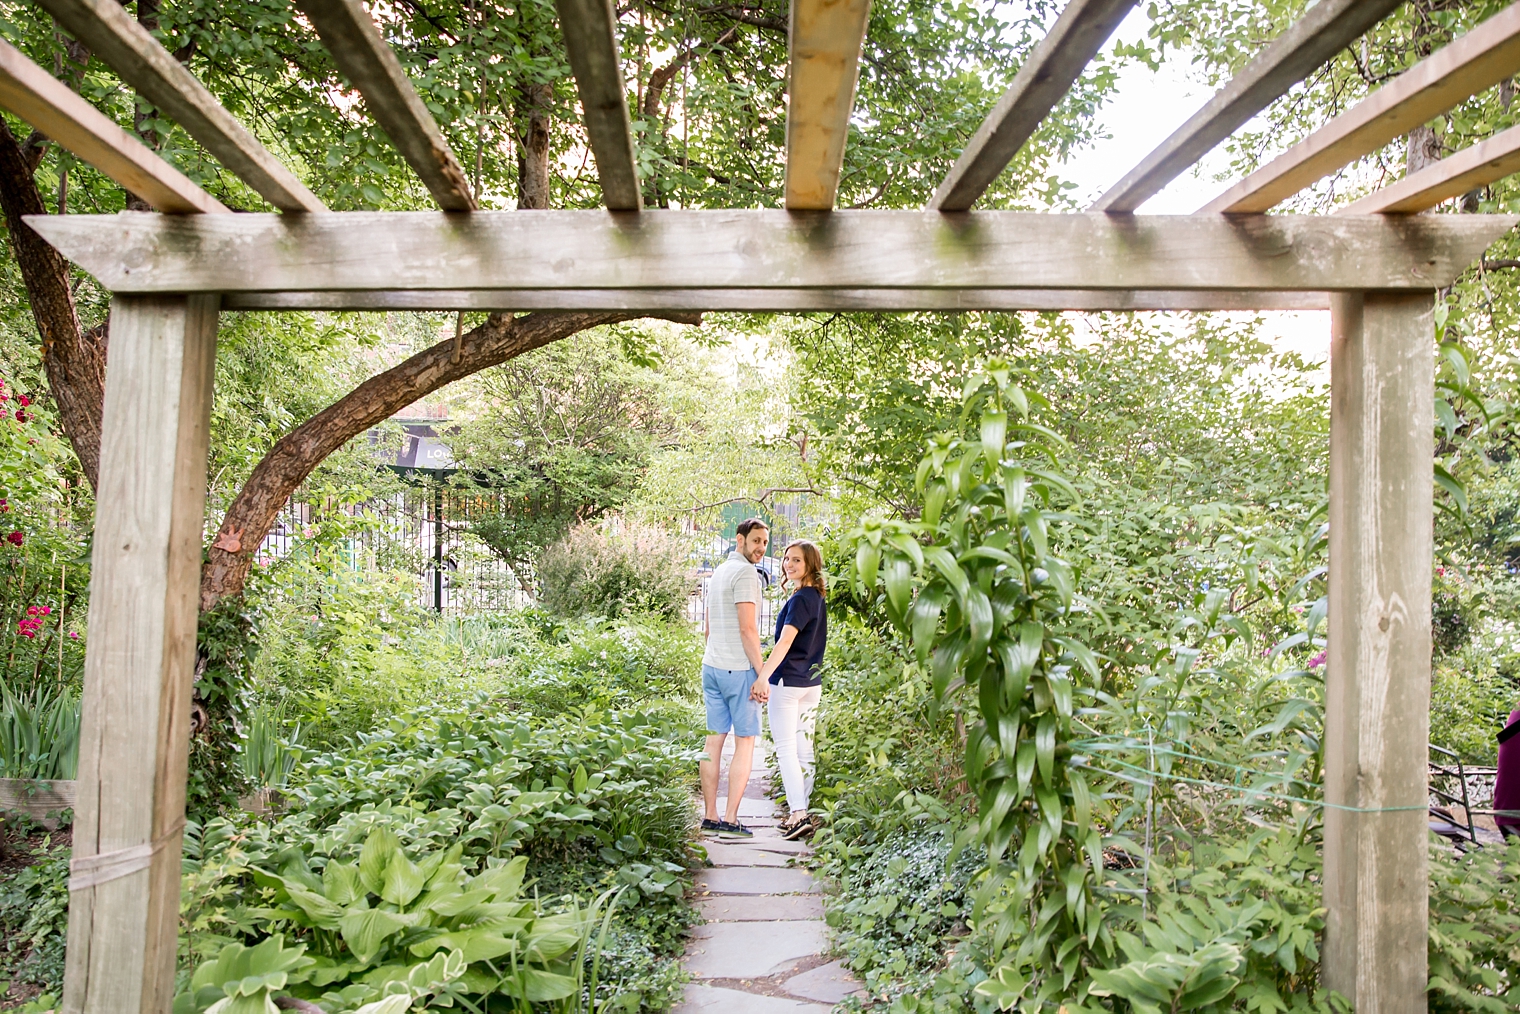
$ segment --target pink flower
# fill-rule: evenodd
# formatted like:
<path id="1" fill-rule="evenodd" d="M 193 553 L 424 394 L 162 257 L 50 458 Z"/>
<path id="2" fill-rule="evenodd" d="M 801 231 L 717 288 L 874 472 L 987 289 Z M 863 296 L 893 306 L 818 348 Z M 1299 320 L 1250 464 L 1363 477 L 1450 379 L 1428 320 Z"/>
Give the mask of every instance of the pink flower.
<path id="1" fill-rule="evenodd" d="M 1323 666 L 1327 660 L 1327 651 L 1323 650 L 1309 660 L 1308 665 L 1311 669 Z"/>
<path id="2" fill-rule="evenodd" d="M 1445 567 L 1437 567 L 1436 571 L 1439 576 L 1445 576 Z"/>
<path id="3" fill-rule="evenodd" d="M 39 611 L 38 607 L 34 605 L 27 608 L 27 616 L 36 616 Z"/>
<path id="4" fill-rule="evenodd" d="M 45 605 L 40 608 L 40 613 L 43 615 L 50 615 L 51 611 L 51 607 Z"/>
<path id="5" fill-rule="evenodd" d="M 69 631 L 68 634 L 69 639 L 77 641 L 79 637 L 78 633 L 74 631 Z"/>
<path id="6" fill-rule="evenodd" d="M 30 406 L 31 402 L 28 396 L 21 395 L 17 398 L 19 403 L 23 408 Z"/>
<path id="7" fill-rule="evenodd" d="M 23 545 L 24 539 L 24 532 L 17 530 L 10 532 L 6 537 L 6 541 L 15 546 L 19 547 Z"/>

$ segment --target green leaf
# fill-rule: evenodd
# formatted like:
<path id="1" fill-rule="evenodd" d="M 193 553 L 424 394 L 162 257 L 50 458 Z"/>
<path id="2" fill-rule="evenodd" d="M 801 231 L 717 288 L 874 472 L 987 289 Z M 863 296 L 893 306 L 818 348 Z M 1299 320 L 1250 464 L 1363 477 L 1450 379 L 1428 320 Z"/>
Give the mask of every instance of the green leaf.
<path id="1" fill-rule="evenodd" d="M 989 409 L 982 414 L 980 425 L 980 435 L 984 450 L 990 463 L 995 465 L 1001 456 L 1006 443 L 1008 419 L 1005 411 Z"/>
<path id="2" fill-rule="evenodd" d="M 385 868 L 393 856 L 400 854 L 400 844 L 394 833 L 385 828 L 375 828 L 368 836 L 360 854 L 359 863 L 359 872 L 361 881 L 369 893 L 380 895 L 384 888 L 384 878 Z"/>
<path id="3" fill-rule="evenodd" d="M 912 572 L 909 562 L 901 557 L 895 556 L 888 560 L 883 572 L 883 577 L 888 605 L 897 618 L 902 618 L 910 604 L 912 589 Z"/>
<path id="4" fill-rule="evenodd" d="M 403 908 L 412 902 L 421 892 L 425 884 L 425 878 L 417 866 L 399 851 L 391 857 L 384 871 L 381 894 L 382 900 Z"/>
<path id="5" fill-rule="evenodd" d="M 912 610 L 912 628 L 911 637 L 916 656 L 921 665 L 928 660 L 934 637 L 945 602 L 945 595 L 938 589 L 925 589 L 919 593 Z"/>
<path id="6" fill-rule="evenodd" d="M 374 960 L 386 945 L 386 941 L 410 926 L 416 921 L 401 914 L 375 909 L 349 911 L 340 921 L 339 930 L 343 938 L 358 961 L 367 964 Z"/>
<path id="7" fill-rule="evenodd" d="M 1053 777 L 1056 724 L 1056 717 L 1048 713 L 1041 716 L 1036 727 L 1034 743 L 1041 780 L 1045 784 L 1050 784 Z"/>
<path id="8" fill-rule="evenodd" d="M 1087 838 L 1091 816 L 1091 795 L 1084 776 L 1076 770 L 1068 770 L 1067 775 L 1073 801 L 1073 816 L 1075 827 L 1075 838 L 1080 840 Z"/>
<path id="9" fill-rule="evenodd" d="M 992 607 L 988 598 L 978 587 L 971 586 L 966 593 L 964 607 L 968 622 L 970 641 L 968 653 L 974 655 L 984 653 L 992 637 L 994 624 Z"/>
<path id="10" fill-rule="evenodd" d="M 326 899 L 334 905 L 340 907 L 351 906 L 365 894 L 358 868 L 353 864 L 330 861 L 323 871 L 322 880 Z"/>
<path id="11" fill-rule="evenodd" d="M 950 585 L 957 598 L 964 601 L 969 589 L 968 578 L 952 554 L 944 546 L 931 546 L 924 549 L 925 558 L 945 579 Z"/>
<path id="12" fill-rule="evenodd" d="M 1434 477 L 1435 483 L 1449 494 L 1456 505 L 1460 516 L 1465 516 L 1468 512 L 1468 500 L 1466 490 L 1462 483 L 1452 476 L 1447 469 L 1438 462 L 1434 464 Z"/>
<path id="13" fill-rule="evenodd" d="M 524 968 L 519 971 L 518 976 L 523 988 L 522 997 L 530 1002 L 541 1003 L 563 999 L 572 995 L 577 991 L 577 982 L 573 977 L 532 968 Z"/>
<path id="14" fill-rule="evenodd" d="M 857 547 L 855 562 L 860 587 L 864 594 L 869 595 L 873 593 L 876 586 L 878 565 L 880 558 L 879 550 L 867 542 L 863 542 Z"/>
<path id="15" fill-rule="evenodd" d="M 338 905 L 321 895 L 292 885 L 287 888 L 291 901 L 297 905 L 308 918 L 313 926 L 328 930 L 337 929 L 338 921 L 345 915 L 345 908 Z"/>

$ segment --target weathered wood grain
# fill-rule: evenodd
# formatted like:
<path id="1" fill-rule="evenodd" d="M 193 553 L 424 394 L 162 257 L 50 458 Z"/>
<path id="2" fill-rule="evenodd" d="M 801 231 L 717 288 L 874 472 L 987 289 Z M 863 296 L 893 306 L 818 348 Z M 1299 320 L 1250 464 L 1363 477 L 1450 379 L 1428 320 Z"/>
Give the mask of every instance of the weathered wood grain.
<path id="1" fill-rule="evenodd" d="M 0 39 L 0 106 L 17 116 L 160 211 L 173 214 L 228 212 L 226 207 L 14 47 Z"/>
<path id="2" fill-rule="evenodd" d="M 1520 4 L 1505 9 L 1419 63 L 1258 170 L 1200 209 L 1200 213 L 1262 213 L 1332 172 L 1380 148 L 1478 92 L 1520 72 Z"/>
<path id="3" fill-rule="evenodd" d="M 364 98 L 367 110 L 429 190 L 443 211 L 468 212 L 479 208 L 464 173 L 435 120 L 359 0 L 294 0 L 296 7 L 307 16 L 342 73 Z"/>
<path id="4" fill-rule="evenodd" d="M 1327 291 L 1365 288 L 1426 290 L 1446 284 L 1519 219 L 1513 216 L 1159 216 L 1053 215 L 1007 212 L 846 211 L 796 214 L 778 210 L 718 211 L 647 211 L 637 214 L 598 211 L 484 212 L 471 215 L 386 212 L 175 217 L 136 213 L 28 217 L 31 227 L 113 292 L 539 289 L 1030 289 Z"/>
<path id="5" fill-rule="evenodd" d="M 111 308 L 111 367 L 107 379 L 93 552 L 73 854 L 75 861 L 162 841 L 146 869 L 71 893 L 63 1011 L 73 1014 L 164 1014 L 173 999 L 180 888 L 179 832 L 184 816 L 202 529 L 218 297 L 202 296 L 115 297 Z"/>
<path id="6" fill-rule="evenodd" d="M 1264 50 L 1184 124 L 1093 205 L 1090 210 L 1117 213 L 1133 212 L 1247 121 L 1392 11 L 1402 0 L 1321 0 Z"/>
<path id="7" fill-rule="evenodd" d="M 1339 294 L 1332 299 L 1328 658 L 1326 681 L 1324 761 L 1324 902 L 1328 910 L 1324 944 L 1323 983 L 1350 998 L 1357 1010 L 1389 1014 L 1422 1014 L 1426 1009 L 1427 905 L 1427 750 L 1431 648 L 1432 450 L 1434 363 L 1433 300 L 1428 294 Z"/>
<path id="8" fill-rule="evenodd" d="M 611 0 L 555 0 L 577 88 L 606 206 L 612 210 L 640 210 L 642 203 L 624 81 L 615 30 L 616 19 Z"/>
<path id="9" fill-rule="evenodd" d="M 1508 129 L 1482 142 L 1462 150 L 1339 210 L 1337 214 L 1414 214 L 1520 171 L 1520 125 Z"/>
<path id="10" fill-rule="evenodd" d="M 968 211 L 1017 154 L 1051 110 L 1061 101 L 1076 79 L 1135 4 L 1137 0 L 1069 0 L 1052 29 L 1025 60 L 1012 83 L 977 130 L 929 202 L 930 210 Z"/>
<path id="11" fill-rule="evenodd" d="M 786 126 L 785 207 L 792 210 L 828 210 L 834 208 L 857 84 L 859 62 L 870 13 L 870 0 L 791 0 L 789 26 L 788 106 Z"/>
<path id="12" fill-rule="evenodd" d="M 197 79 L 115 0 L 38 0 L 67 32 L 88 45 L 93 54 L 106 62 L 127 83 L 171 119 L 178 123 L 219 161 L 275 207 L 289 212 L 310 212 L 327 210 L 321 201 L 197 80 Z"/>
<path id="13" fill-rule="evenodd" d="M 842 311 L 1134 311 L 1329 310 L 1328 296 L 1323 292 L 1030 290 L 888 289 L 806 290 L 637 289 L 633 290 L 509 290 L 293 292 L 236 294 L 225 297 L 224 308 L 231 310 L 551 310 Z"/>

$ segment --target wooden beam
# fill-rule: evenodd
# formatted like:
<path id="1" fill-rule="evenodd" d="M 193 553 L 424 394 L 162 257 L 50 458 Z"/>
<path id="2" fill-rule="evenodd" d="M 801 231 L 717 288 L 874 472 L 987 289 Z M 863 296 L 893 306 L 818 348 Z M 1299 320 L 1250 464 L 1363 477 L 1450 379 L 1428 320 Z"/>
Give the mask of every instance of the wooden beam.
<path id="1" fill-rule="evenodd" d="M 321 201 L 252 134 L 184 66 L 114 0 L 38 0 L 66 31 L 88 46 L 93 54 L 105 61 L 128 84 L 171 119 L 177 122 L 218 160 L 275 207 L 288 212 L 317 212 L 327 210 Z"/>
<path id="2" fill-rule="evenodd" d="M 348 310 L 371 311 L 414 310 L 672 310 L 769 312 L 820 310 L 855 311 L 1196 311 L 1329 310 L 1328 296 L 1322 292 L 1030 290 L 884 289 L 819 290 L 791 289 L 641 290 L 536 290 L 372 291 L 245 293 L 225 296 L 224 307 L 229 310 Z"/>
<path id="3" fill-rule="evenodd" d="M 788 111 L 786 124 L 785 207 L 792 210 L 831 210 L 835 203 L 857 83 L 859 62 L 869 19 L 871 0 L 791 0 L 789 29 Z"/>
<path id="4" fill-rule="evenodd" d="M 1520 125 L 1508 129 L 1478 144 L 1462 150 L 1341 209 L 1336 214 L 1414 214 L 1520 171 Z"/>
<path id="5" fill-rule="evenodd" d="M 1505 9 L 1419 63 L 1258 170 L 1200 209 L 1200 213 L 1263 213 L 1327 175 L 1376 150 L 1477 93 L 1520 72 L 1520 4 Z"/>
<path id="6" fill-rule="evenodd" d="M 968 211 L 1018 153 L 1136 3 L 1136 0 L 1070 0 L 1050 31 L 1020 67 L 1015 79 L 977 130 L 927 206 L 933 210 Z"/>
<path id="7" fill-rule="evenodd" d="M 177 214 L 228 212 L 227 208 L 127 132 L 8 43 L 0 39 L 0 105 L 162 212 Z"/>
<path id="8" fill-rule="evenodd" d="M 106 381 L 100 473 L 94 533 L 64 991 L 61 1010 L 74 1014 L 163 1014 L 171 1009 L 174 992 L 180 890 L 181 832 L 184 822 L 210 413 L 214 370 L 217 296 L 113 297 L 111 309 L 111 362 Z"/>
<path id="9" fill-rule="evenodd" d="M 1433 301 L 1430 294 L 1348 294 L 1332 297 L 1329 515 L 1329 618 L 1324 735 L 1324 901 L 1327 911 L 1323 956 L 1323 984 L 1349 998 L 1357 1010 L 1396 1014 L 1421 1014 L 1427 1007 L 1427 749 L 1431 650 L 1432 450 L 1434 363 Z"/>
<path id="10" fill-rule="evenodd" d="M 478 210 L 478 204 L 464 173 L 432 115 L 416 91 L 390 46 L 386 43 L 359 0 L 293 0 L 298 8 L 309 18 L 341 72 L 362 95 L 368 111 L 432 194 L 441 210 L 463 212 Z"/>
<path id="11" fill-rule="evenodd" d="M 1130 213 L 1176 178 L 1242 125 L 1390 13 L 1403 0 L 1321 0 L 1253 60 L 1193 116 L 1089 209 L 1113 213 Z"/>
<path id="12" fill-rule="evenodd" d="M 606 206 L 612 210 L 641 210 L 642 203 L 624 82 L 616 35 L 616 16 L 611 0 L 555 0 L 577 88 Z"/>
<path id="13" fill-rule="evenodd" d="M 1365 288 L 1429 290 L 1447 284 L 1520 218 L 1513 216 L 1121 216 L 1003 212 L 844 211 L 815 214 L 768 210 L 606 212 L 552 210 L 451 216 L 432 212 L 354 212 L 295 216 L 259 215 L 168 217 L 143 214 L 31 216 L 26 221 L 57 249 L 115 292 L 513 289 L 1031 289 L 1328 291 Z"/>

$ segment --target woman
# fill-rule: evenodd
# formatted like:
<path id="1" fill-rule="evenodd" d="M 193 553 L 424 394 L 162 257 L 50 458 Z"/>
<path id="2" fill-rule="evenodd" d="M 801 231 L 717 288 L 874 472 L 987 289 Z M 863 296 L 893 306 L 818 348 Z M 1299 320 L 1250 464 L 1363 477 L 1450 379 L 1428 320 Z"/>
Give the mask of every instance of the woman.
<path id="1" fill-rule="evenodd" d="M 819 670 L 825 650 L 827 631 L 821 554 L 814 543 L 798 539 L 787 546 L 783 558 L 784 586 L 796 587 L 776 618 L 775 646 L 762 668 L 759 681 L 767 694 L 770 729 L 790 813 L 782 825 L 783 836 L 795 841 L 811 834 L 817 825 L 808 808 L 814 772 L 813 738 L 816 713 L 821 695 L 821 676 Z"/>

